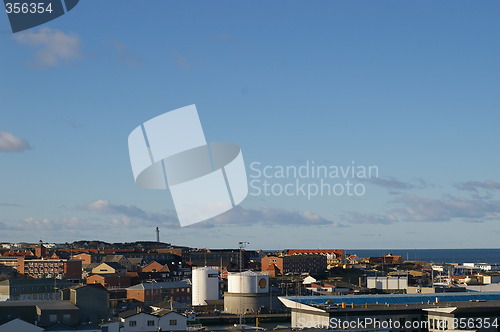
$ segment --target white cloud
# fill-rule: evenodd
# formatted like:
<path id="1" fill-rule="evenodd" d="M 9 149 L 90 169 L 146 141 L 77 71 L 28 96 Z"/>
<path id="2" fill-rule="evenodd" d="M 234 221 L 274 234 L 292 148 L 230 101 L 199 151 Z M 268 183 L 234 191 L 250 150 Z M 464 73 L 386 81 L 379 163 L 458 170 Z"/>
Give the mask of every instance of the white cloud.
<path id="1" fill-rule="evenodd" d="M 262 224 L 270 226 L 314 226 L 323 225 L 335 227 L 341 227 L 345 226 L 332 220 L 327 219 L 309 211 L 297 211 L 274 208 L 264 207 L 257 209 L 246 209 L 240 206 L 238 206 L 208 221 L 203 222 L 197 225 L 203 226 L 226 225 L 252 226 L 258 224 Z"/>
<path id="2" fill-rule="evenodd" d="M 44 27 L 37 31 L 29 30 L 14 34 L 13 38 L 20 44 L 27 45 L 35 49 L 35 60 L 31 64 L 37 67 L 52 67 L 62 63 L 70 62 L 82 56 L 82 53 L 80 49 L 81 43 L 79 37 L 74 34 L 67 34 L 59 30 Z"/>
<path id="3" fill-rule="evenodd" d="M 178 227 L 179 225 L 178 221 L 174 213 L 149 213 L 134 205 L 130 205 L 114 204 L 107 200 L 97 200 L 84 207 L 85 209 L 103 214 L 117 215 L 120 217 L 113 217 L 112 222 L 117 225 L 132 226 L 160 225 Z"/>
<path id="4" fill-rule="evenodd" d="M 241 226 L 250 226 L 258 224 L 262 224 L 270 226 L 306 226 L 323 225 L 335 227 L 345 227 L 343 225 L 309 211 L 294 211 L 272 208 L 248 209 L 238 206 L 212 219 L 199 223 L 195 224 L 189 227 L 212 227 L 216 225 Z M 114 204 L 107 200 L 97 200 L 85 206 L 85 209 L 103 214 L 107 214 L 114 215 L 111 222 L 115 225 L 130 227 L 134 227 L 154 225 L 180 226 L 174 212 L 168 213 L 149 213 L 133 205 L 128 205 Z"/>
<path id="5" fill-rule="evenodd" d="M 366 213 L 355 212 L 351 212 L 344 216 L 343 216 L 342 220 L 347 222 L 359 224 L 391 224 L 399 221 L 396 215 L 388 214 Z"/>
<path id="6" fill-rule="evenodd" d="M 462 198 L 448 197 L 440 199 L 424 198 L 414 195 L 406 195 L 395 201 L 403 204 L 402 207 L 394 209 L 392 212 L 400 216 L 401 220 L 419 222 L 432 222 L 449 221 L 455 219 L 460 219 L 464 221 L 493 220 L 500 220 L 500 201 L 494 200 L 483 200 Z"/>
<path id="7" fill-rule="evenodd" d="M 144 60 L 134 55 L 130 50 L 127 45 L 121 42 L 121 41 L 116 40 L 112 42 L 112 46 L 113 46 L 116 52 L 116 56 L 118 61 L 121 63 L 130 67 L 135 67 L 143 64 Z"/>
<path id="8" fill-rule="evenodd" d="M 7 152 L 21 152 L 29 149 L 30 147 L 28 142 L 24 139 L 19 138 L 10 133 L 3 131 L 0 130 L 0 151 Z"/>
<path id="9" fill-rule="evenodd" d="M 500 183 L 490 180 L 486 180 L 482 182 L 478 181 L 470 181 L 457 184 L 455 187 L 460 190 L 478 192 L 479 189 L 490 190 L 500 190 Z"/>
<path id="10" fill-rule="evenodd" d="M 55 220 L 47 218 L 42 219 L 38 219 L 30 217 L 29 218 L 25 218 L 17 228 L 21 230 L 25 230 L 27 229 L 44 232 L 49 232 L 65 230 L 76 230 L 88 228 L 89 224 L 85 221 L 79 218 L 75 217 L 64 218 L 60 220 Z"/>

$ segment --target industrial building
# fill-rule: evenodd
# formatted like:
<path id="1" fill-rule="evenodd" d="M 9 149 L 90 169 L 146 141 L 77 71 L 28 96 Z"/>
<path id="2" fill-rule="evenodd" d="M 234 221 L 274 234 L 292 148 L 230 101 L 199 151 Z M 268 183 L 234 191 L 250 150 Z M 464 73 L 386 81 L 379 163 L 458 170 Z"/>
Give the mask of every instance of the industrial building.
<path id="1" fill-rule="evenodd" d="M 262 273 L 265 273 L 272 277 L 289 274 L 312 273 L 317 273 L 324 272 L 327 268 L 327 256 L 320 254 L 292 254 L 294 255 L 272 256 L 264 256 L 261 261 L 261 269 Z"/>
<path id="2" fill-rule="evenodd" d="M 269 292 L 269 279 L 268 275 L 250 271 L 246 271 L 241 273 L 231 273 L 228 277 L 228 292 L 224 293 L 224 311 L 228 313 L 238 314 L 253 313 L 257 313 L 263 310 L 267 310 L 281 306 L 281 305 L 275 296 L 274 299 Z"/>
<path id="3" fill-rule="evenodd" d="M 203 306 L 207 305 L 207 300 L 219 300 L 219 274 L 217 270 L 211 268 L 205 267 L 195 268 L 192 271 L 192 306 Z"/>
<path id="4" fill-rule="evenodd" d="M 470 329 L 480 331 L 497 331 L 500 323 L 500 293 L 435 293 L 431 294 L 393 294 L 330 296 L 302 296 L 280 297 L 280 301 L 292 311 L 292 328 L 324 328 L 361 331 L 365 330 L 406 331 L 414 332 L 427 331 L 441 331 L 459 329 L 452 323 L 459 322 L 458 318 L 466 319 L 472 319 L 474 326 L 466 326 Z M 490 324 L 488 328 L 478 326 L 488 320 Z M 495 321 L 499 324 L 491 324 Z"/>

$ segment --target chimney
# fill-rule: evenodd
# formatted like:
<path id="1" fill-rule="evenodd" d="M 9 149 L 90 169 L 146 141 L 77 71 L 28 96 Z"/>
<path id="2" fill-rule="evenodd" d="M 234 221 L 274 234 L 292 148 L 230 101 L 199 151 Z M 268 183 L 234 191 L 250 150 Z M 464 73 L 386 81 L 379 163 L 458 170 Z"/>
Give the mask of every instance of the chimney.
<path id="1" fill-rule="evenodd" d="M 156 227 L 156 242 L 158 242 L 159 244 L 160 240 L 159 234 L 160 230 L 159 232 L 159 227 Z"/>

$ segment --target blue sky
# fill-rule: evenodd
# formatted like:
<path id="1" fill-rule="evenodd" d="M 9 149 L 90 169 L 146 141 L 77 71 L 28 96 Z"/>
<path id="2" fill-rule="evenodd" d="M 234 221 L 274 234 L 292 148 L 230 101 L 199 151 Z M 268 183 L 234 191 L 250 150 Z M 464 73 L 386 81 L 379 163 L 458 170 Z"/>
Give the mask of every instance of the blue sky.
<path id="1" fill-rule="evenodd" d="M 160 226 L 162 241 L 199 247 L 236 247 L 238 241 L 250 241 L 250 248 L 497 248 L 500 231 L 499 166 L 500 124 L 500 4 L 496 1 L 338 1 L 208 2 L 151 0 L 147 2 L 85 0 L 63 17 L 25 32 L 11 34 L 6 14 L 0 14 L 0 101 L 0 241 L 68 241 L 94 238 L 114 242 L 154 239 L 154 227 Z M 274 166 L 299 166 L 310 160 L 321 165 L 377 165 L 380 178 L 361 180 L 367 191 L 362 197 L 317 196 L 309 200 L 301 196 L 250 196 L 237 208 L 216 219 L 186 228 L 179 228 L 169 192 L 142 189 L 134 184 L 128 156 L 127 137 L 135 127 L 156 115 L 195 103 L 208 141 L 236 142 L 242 149 L 247 166 L 254 162 Z"/>

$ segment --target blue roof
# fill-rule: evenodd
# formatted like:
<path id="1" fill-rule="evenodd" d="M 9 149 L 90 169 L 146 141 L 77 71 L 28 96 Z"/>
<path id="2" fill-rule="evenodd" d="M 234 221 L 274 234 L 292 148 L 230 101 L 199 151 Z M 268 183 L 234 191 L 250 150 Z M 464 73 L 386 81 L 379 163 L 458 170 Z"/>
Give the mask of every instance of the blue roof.
<path id="1" fill-rule="evenodd" d="M 352 303 L 356 305 L 371 304 L 403 304 L 435 302 L 437 297 L 439 302 L 457 302 L 480 301 L 500 301 L 500 292 L 482 292 L 484 293 L 474 292 L 461 293 L 441 293 L 419 294 L 383 294 L 361 295 L 318 296 L 289 296 L 284 298 L 307 305 L 314 305 L 323 304 L 329 300 L 332 304 L 340 304 L 344 302 L 348 304 Z"/>

